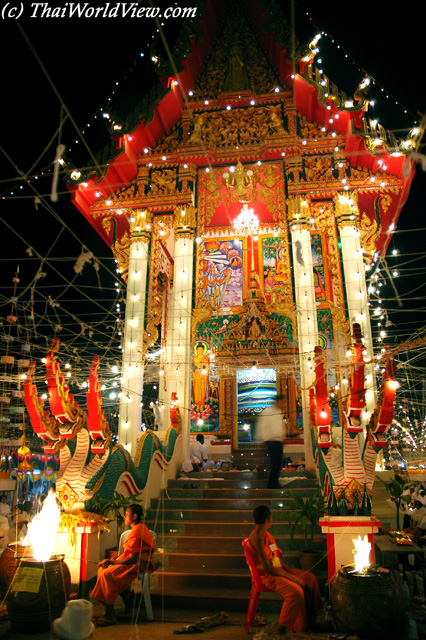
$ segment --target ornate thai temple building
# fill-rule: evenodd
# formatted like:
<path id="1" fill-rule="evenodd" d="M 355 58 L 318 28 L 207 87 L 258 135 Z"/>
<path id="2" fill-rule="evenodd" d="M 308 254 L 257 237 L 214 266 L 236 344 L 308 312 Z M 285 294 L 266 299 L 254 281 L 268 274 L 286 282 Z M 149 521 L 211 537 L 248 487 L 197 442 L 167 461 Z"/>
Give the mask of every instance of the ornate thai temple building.
<path id="1" fill-rule="evenodd" d="M 415 148 L 419 133 L 413 130 L 405 141 L 398 141 L 367 117 L 369 78 L 364 78 L 353 97 L 340 92 L 315 63 L 317 37 L 305 48 L 292 41 L 291 31 L 274 0 L 239 2 L 207 1 L 203 13 L 182 33 L 173 63 L 157 61 L 163 90 L 152 94 L 126 122 L 110 118 L 115 151 L 106 164 L 85 173 L 74 171 L 70 178 L 73 201 L 112 250 L 127 286 L 119 433 L 119 442 L 134 456 L 140 435 L 142 391 L 155 362 L 159 405 L 166 406 L 162 416 L 164 429 L 172 419 L 182 431 L 184 455 L 188 455 L 190 433 L 203 432 L 237 450 L 240 442 L 255 437 L 255 416 L 279 394 L 284 395 L 288 426 L 288 446 L 302 449 L 308 468 L 313 468 L 312 428 L 316 440 L 326 402 L 329 409 L 328 423 L 340 425 L 347 401 L 347 387 L 353 373 L 354 352 L 348 355 L 354 323 L 359 324 L 356 357 L 365 363 L 365 382 L 358 391 L 365 393 L 365 407 L 359 419 L 367 425 L 377 401 L 375 376 L 376 356 L 372 343 L 366 274 L 375 253 L 384 253 L 411 184 L 412 170 L 406 155 Z M 312 413 L 312 391 L 319 370 L 314 349 L 319 346 L 325 359 L 328 388 Z M 338 435 L 330 428 L 320 440 L 329 447 L 338 444 Z"/>

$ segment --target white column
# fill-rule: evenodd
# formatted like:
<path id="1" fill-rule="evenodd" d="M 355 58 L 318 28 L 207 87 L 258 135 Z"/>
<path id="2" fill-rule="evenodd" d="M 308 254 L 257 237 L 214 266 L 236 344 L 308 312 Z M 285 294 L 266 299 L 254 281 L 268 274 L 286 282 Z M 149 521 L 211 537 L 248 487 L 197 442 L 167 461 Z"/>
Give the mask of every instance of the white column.
<path id="1" fill-rule="evenodd" d="M 366 411 L 370 416 L 376 405 L 375 390 L 375 378 L 373 360 L 373 346 L 367 292 L 363 254 L 360 241 L 360 233 L 355 224 L 351 225 L 346 224 L 339 229 L 340 236 L 344 278 L 348 311 L 348 316 L 351 328 L 354 322 L 359 323 L 364 340 L 366 358 L 371 359 L 365 366 L 366 386 Z M 369 421 L 364 417 L 364 424 Z"/>
<path id="2" fill-rule="evenodd" d="M 189 457 L 190 423 L 192 384 L 192 374 L 193 352 L 191 341 L 192 297 L 194 252 L 194 236 L 187 231 L 183 233 L 177 233 L 175 243 L 174 268 L 174 280 L 171 298 L 170 320 L 171 332 L 168 342 L 170 347 L 167 370 L 169 397 L 174 390 L 177 394 L 182 421 L 182 428 L 183 456 L 185 460 Z"/>
<path id="3" fill-rule="evenodd" d="M 143 386 L 143 372 L 142 353 L 147 287 L 148 254 L 148 237 L 139 236 L 132 241 L 130 247 L 126 305 L 122 368 L 122 396 L 120 402 L 120 415 L 118 431 L 119 443 L 125 447 L 131 455 L 136 455 L 137 441 L 140 435 L 142 394 Z"/>
<path id="4" fill-rule="evenodd" d="M 311 430 L 309 388 L 314 381 L 313 361 L 314 351 L 318 339 L 317 324 L 317 317 L 313 271 L 311 243 L 310 230 L 296 223 L 291 226 L 291 234 L 297 317 L 298 343 L 299 351 L 300 373 L 302 392 L 302 403 L 306 469 L 314 469 L 314 463 L 311 439 Z"/>
<path id="5" fill-rule="evenodd" d="M 163 433 L 170 427 L 170 391 L 172 386 L 172 375 L 171 370 L 167 363 L 169 363 L 171 354 L 170 343 L 172 333 L 171 326 L 170 309 L 172 308 L 171 301 L 171 295 L 172 291 L 169 285 L 164 292 L 163 303 L 163 308 L 161 325 L 162 341 L 164 345 L 164 337 L 166 346 L 165 350 L 160 359 L 161 365 L 164 369 L 165 375 L 159 379 L 158 388 L 158 401 L 160 407 L 164 406 L 164 410 L 162 410 L 162 425 L 161 430 Z M 168 311 L 167 320 L 165 311 L 166 307 Z"/>

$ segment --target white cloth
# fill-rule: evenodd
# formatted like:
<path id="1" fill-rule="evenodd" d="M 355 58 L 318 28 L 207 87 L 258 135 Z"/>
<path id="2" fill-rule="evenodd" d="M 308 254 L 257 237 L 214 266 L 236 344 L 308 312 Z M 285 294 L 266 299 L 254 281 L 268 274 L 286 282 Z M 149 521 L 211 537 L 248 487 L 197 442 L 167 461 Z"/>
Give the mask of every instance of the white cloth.
<path id="1" fill-rule="evenodd" d="M 6 536 L 9 532 L 10 527 L 9 522 L 6 516 L 0 515 L 0 537 L 2 537 Z"/>
<path id="2" fill-rule="evenodd" d="M 190 451 L 191 457 L 195 457 L 199 459 L 198 460 L 202 461 L 206 461 L 208 458 L 207 450 L 206 446 L 202 444 L 198 441 L 196 441 L 190 445 Z"/>
<path id="3" fill-rule="evenodd" d="M 283 413 L 275 404 L 263 410 L 259 416 L 257 421 L 255 434 L 256 440 L 265 441 L 278 441 L 283 442 L 285 435 L 285 425 Z"/>
<path id="4" fill-rule="evenodd" d="M 421 507 L 418 509 L 414 510 L 411 514 L 411 516 L 412 520 L 416 523 L 420 523 L 426 516 L 426 507 Z"/>
<path id="5" fill-rule="evenodd" d="M 0 515 L 2 516 L 9 517 L 11 513 L 11 509 L 9 505 L 6 503 L 0 502 Z"/>
<path id="6" fill-rule="evenodd" d="M 0 515 L 0 553 L 6 548 L 9 543 L 9 535 L 8 537 L 10 527 L 9 526 L 9 522 L 7 516 Z"/>
<path id="7" fill-rule="evenodd" d="M 187 460 L 183 461 L 181 469 L 183 473 L 189 473 L 193 471 L 192 461 L 190 460 Z"/>

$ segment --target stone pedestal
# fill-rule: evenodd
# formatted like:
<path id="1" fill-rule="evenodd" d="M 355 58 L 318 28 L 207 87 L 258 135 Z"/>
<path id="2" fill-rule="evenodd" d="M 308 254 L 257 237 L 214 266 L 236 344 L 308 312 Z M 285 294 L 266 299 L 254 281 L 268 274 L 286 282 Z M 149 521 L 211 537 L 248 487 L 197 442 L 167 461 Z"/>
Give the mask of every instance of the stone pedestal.
<path id="1" fill-rule="evenodd" d="M 363 538 L 366 535 L 371 545 L 370 558 L 370 564 L 375 564 L 374 541 L 374 533 L 377 533 L 381 523 L 375 516 L 325 516 L 318 521 L 323 533 L 327 533 L 327 544 L 328 578 L 329 582 L 333 583 L 337 572 L 341 566 L 345 566 L 354 562 L 354 547 L 353 540 L 360 536 Z"/>

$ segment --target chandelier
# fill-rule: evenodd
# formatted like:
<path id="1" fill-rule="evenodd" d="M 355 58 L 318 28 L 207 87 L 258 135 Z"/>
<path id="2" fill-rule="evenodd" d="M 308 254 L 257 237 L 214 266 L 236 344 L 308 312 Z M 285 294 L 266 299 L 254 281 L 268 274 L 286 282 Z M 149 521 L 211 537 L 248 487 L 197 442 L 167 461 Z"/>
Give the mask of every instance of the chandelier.
<path id="1" fill-rule="evenodd" d="M 253 235 L 258 232 L 259 224 L 259 220 L 257 215 L 255 215 L 253 208 L 248 208 L 248 204 L 245 204 L 240 212 L 233 222 L 233 226 L 236 231 L 241 235 Z"/>

